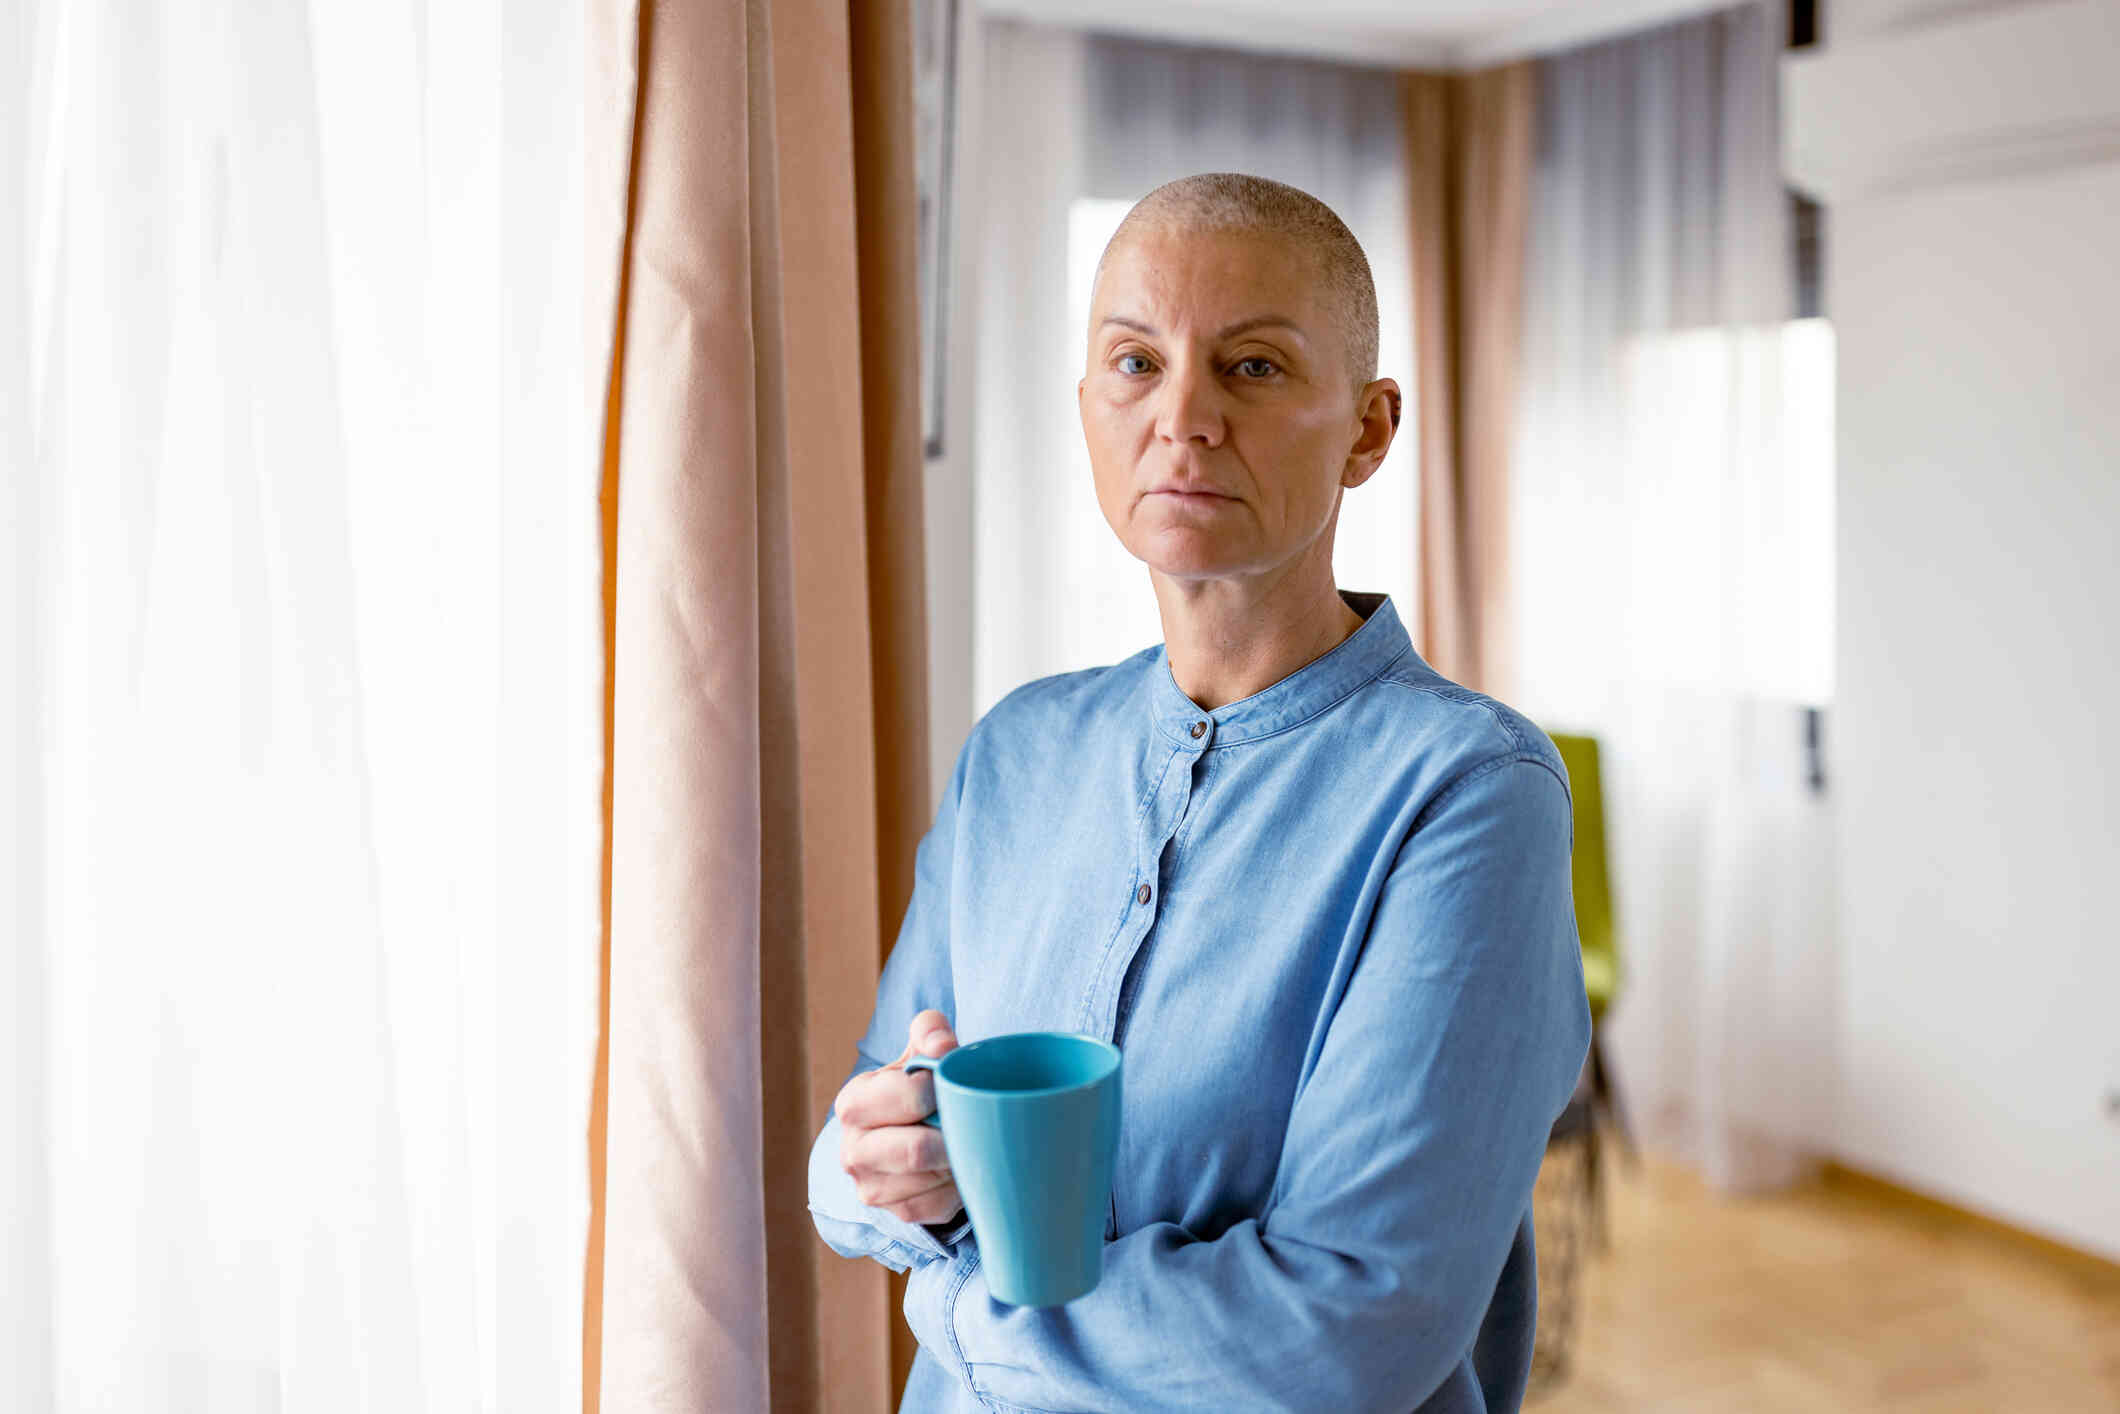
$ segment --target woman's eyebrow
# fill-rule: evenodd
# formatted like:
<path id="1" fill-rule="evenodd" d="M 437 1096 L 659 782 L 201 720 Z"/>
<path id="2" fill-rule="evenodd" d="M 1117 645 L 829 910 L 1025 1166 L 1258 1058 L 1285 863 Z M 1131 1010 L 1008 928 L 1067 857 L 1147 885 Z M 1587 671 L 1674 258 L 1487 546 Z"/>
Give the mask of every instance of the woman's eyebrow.
<path id="1" fill-rule="evenodd" d="M 1219 342 L 1244 332 L 1264 327 L 1274 326 L 1287 329 L 1300 339 L 1304 339 L 1303 329 L 1296 321 L 1286 316 L 1275 314 L 1265 314 L 1241 319 L 1217 331 L 1213 336 L 1214 341 Z M 1108 315 L 1100 322 L 1100 328 L 1106 325 L 1117 325 L 1149 337 L 1160 337 L 1160 331 L 1145 323 L 1119 315 Z"/>
<path id="2" fill-rule="evenodd" d="M 1266 314 L 1240 320 L 1217 331 L 1214 337 L 1217 342 L 1229 339 L 1238 334 L 1265 327 L 1281 327 L 1296 335 L 1299 340 L 1305 338 L 1301 326 L 1292 318 L 1277 314 Z"/>

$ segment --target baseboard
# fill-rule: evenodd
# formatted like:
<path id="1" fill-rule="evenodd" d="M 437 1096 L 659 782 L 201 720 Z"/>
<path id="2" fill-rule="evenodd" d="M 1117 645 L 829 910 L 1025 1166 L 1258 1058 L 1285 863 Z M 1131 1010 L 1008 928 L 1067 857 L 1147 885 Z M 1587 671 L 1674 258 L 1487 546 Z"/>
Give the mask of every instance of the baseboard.
<path id="1" fill-rule="evenodd" d="M 1821 1165 L 1819 1179 L 1826 1188 L 1930 1219 L 1976 1229 L 2063 1267 L 2093 1284 L 2120 1290 L 2120 1263 L 1858 1169 L 1830 1160 Z"/>

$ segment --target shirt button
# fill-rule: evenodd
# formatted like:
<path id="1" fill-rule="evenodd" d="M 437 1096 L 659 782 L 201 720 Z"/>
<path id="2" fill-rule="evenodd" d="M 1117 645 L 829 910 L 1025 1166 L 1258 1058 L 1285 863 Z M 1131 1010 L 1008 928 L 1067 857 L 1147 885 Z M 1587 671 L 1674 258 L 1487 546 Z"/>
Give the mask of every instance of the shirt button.
<path id="1" fill-rule="evenodd" d="M 1137 902 L 1145 906 L 1151 898 L 1151 887 L 1145 883 L 1139 887 L 1136 896 Z"/>
<path id="2" fill-rule="evenodd" d="M 1198 739 L 1204 735 L 1208 725 L 1203 721 L 1197 721 L 1191 726 L 1190 733 L 1194 739 Z"/>

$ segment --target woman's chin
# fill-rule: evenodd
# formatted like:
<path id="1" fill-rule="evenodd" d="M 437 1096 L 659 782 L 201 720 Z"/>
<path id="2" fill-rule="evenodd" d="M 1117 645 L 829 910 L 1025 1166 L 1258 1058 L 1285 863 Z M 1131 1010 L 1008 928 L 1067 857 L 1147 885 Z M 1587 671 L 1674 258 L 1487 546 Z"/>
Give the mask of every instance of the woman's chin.
<path id="1" fill-rule="evenodd" d="M 1160 498 L 1151 497 L 1124 524 L 1113 527 L 1127 553 L 1157 573 L 1177 579 L 1212 579 L 1255 573 L 1278 558 L 1262 541 L 1261 529 L 1244 507 L 1236 512 L 1210 515 L 1182 510 L 1166 511 L 1155 504 Z"/>
<path id="2" fill-rule="evenodd" d="M 1168 578 L 1186 580 L 1223 578 L 1245 573 L 1251 568 L 1248 558 L 1235 547 L 1201 542 L 1199 538 L 1160 533 L 1148 545 L 1129 547 L 1136 557 L 1152 570 Z"/>

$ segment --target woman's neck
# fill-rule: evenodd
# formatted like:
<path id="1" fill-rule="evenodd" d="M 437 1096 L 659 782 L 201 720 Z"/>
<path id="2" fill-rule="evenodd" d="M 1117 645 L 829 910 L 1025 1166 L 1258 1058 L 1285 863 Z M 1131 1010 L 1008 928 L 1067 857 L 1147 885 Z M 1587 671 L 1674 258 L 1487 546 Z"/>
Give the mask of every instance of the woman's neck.
<path id="1" fill-rule="evenodd" d="M 1204 710 L 1211 711 L 1264 690 L 1339 646 L 1361 626 L 1363 619 L 1339 595 L 1331 579 L 1328 560 L 1323 575 L 1292 573 L 1270 582 L 1260 579 L 1173 580 L 1153 573 L 1171 672 L 1179 689 Z"/>

